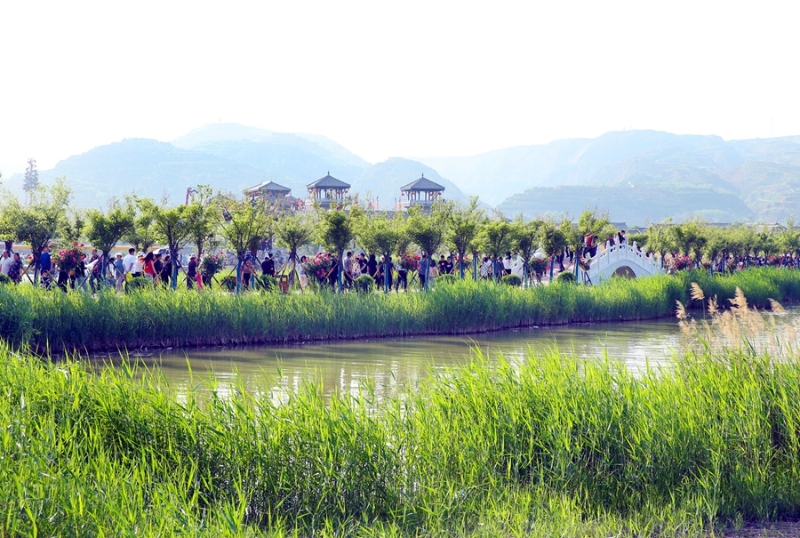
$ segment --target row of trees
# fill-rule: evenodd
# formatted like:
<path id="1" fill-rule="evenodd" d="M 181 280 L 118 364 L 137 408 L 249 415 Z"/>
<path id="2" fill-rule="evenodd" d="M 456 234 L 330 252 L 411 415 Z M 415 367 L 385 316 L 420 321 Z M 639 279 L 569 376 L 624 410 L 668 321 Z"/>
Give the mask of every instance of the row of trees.
<path id="1" fill-rule="evenodd" d="M 272 239 L 289 251 L 289 278 L 294 278 L 299 249 L 311 245 L 320 245 L 341 260 L 348 249 L 360 248 L 369 253 L 388 257 L 418 248 L 432 257 L 440 251 L 455 255 L 461 278 L 465 278 L 467 258 L 471 255 L 474 275 L 481 252 L 497 262 L 506 251 L 516 251 L 525 265 L 525 275 L 537 249 L 552 258 L 569 247 L 580 255 L 585 235 L 597 236 L 601 242 L 618 232 L 605 215 L 585 210 L 575 224 L 571 219 L 508 220 L 498 213 L 486 214 L 475 197 L 463 205 L 450 202 L 437 202 L 427 214 L 419 208 L 411 207 L 407 215 L 373 212 L 353 198 L 340 209 L 295 213 L 265 199 L 251 199 L 213 191 L 207 186 L 198 187 L 192 200 L 183 206 L 131 195 L 110 202 L 106 211 L 70 207 L 70 188 L 62 177 L 49 186 L 38 185 L 31 190 L 29 200 L 25 204 L 6 192 L 0 204 L 0 235 L 9 250 L 14 241 L 30 244 L 37 280 L 40 256 L 45 246 L 54 242 L 66 246 L 86 240 L 108 261 L 111 250 L 119 243 L 131 244 L 136 250 L 146 251 L 156 245 L 164 245 L 169 249 L 173 263 L 172 286 L 176 284 L 178 253 L 189 245 L 201 256 L 206 249 L 230 248 L 237 256 L 237 291 L 241 285 L 241 266 L 248 252 L 255 254 L 264 240 Z M 679 254 L 717 261 L 728 256 L 785 253 L 800 255 L 800 230 L 790 221 L 785 230 L 774 232 L 743 226 L 719 228 L 697 221 L 674 224 L 668 221 L 649 227 L 647 233 L 628 238 L 662 257 Z M 339 270 L 339 288 L 343 284 Z M 502 268 L 495 265 L 495 274 Z"/>
<path id="2" fill-rule="evenodd" d="M 713 268 L 732 258 L 743 259 L 747 262 L 754 257 L 782 256 L 786 259 L 800 259 L 800 229 L 792 219 L 788 219 L 784 227 L 755 227 L 747 225 L 734 225 L 726 227 L 712 226 L 700 220 L 695 220 L 674 224 L 670 221 L 650 226 L 646 233 L 629 238 L 650 251 L 658 254 L 662 261 L 668 258 L 681 256 L 691 258 L 695 263 L 708 262 Z"/>

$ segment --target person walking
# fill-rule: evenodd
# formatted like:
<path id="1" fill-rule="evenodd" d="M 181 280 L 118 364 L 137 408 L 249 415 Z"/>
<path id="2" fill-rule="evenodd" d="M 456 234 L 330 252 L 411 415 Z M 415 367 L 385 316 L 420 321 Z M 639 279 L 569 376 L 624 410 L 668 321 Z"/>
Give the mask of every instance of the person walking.
<path id="1" fill-rule="evenodd" d="M 117 292 L 121 292 L 123 283 L 125 279 L 125 270 L 124 266 L 123 257 L 121 253 L 116 253 L 116 259 L 113 265 L 114 269 L 115 283 L 115 288 Z"/>
<path id="2" fill-rule="evenodd" d="M 194 289 L 194 286 L 197 275 L 197 257 L 194 255 L 190 255 L 190 260 L 187 266 L 187 276 L 186 281 L 187 289 L 191 290 Z"/>
<path id="3" fill-rule="evenodd" d="M 352 252 L 348 251 L 345 258 L 343 262 L 343 268 L 344 284 L 345 288 L 352 288 L 354 279 L 353 272 L 354 274 L 354 261 L 352 257 Z"/>
<path id="4" fill-rule="evenodd" d="M 426 290 L 426 285 L 427 281 L 430 271 L 430 260 L 427 256 L 427 253 L 423 252 L 422 255 L 419 266 L 419 274 L 420 284 L 422 291 Z"/>
<path id="5" fill-rule="evenodd" d="M 89 285 L 93 293 L 96 293 L 98 287 L 98 283 L 101 282 L 102 268 L 103 265 L 100 260 L 100 256 L 98 254 L 97 249 L 92 249 L 90 258 L 87 266 L 90 267 Z"/>
<path id="6" fill-rule="evenodd" d="M 172 271 L 172 262 L 170 254 L 166 254 L 162 265 L 162 269 L 160 273 L 160 278 L 162 283 L 165 287 L 169 287 Z"/>
<path id="7" fill-rule="evenodd" d="M 15 284 L 19 284 L 21 282 L 22 276 L 23 265 L 18 252 L 14 252 L 11 263 L 9 267 L 8 276 Z"/>
<path id="8" fill-rule="evenodd" d="M 8 275 L 12 264 L 14 263 L 13 257 L 11 252 L 6 250 L 7 251 L 3 251 L 2 257 L 2 261 L 0 263 L 0 273 L 5 274 L 3 275 Z"/>
<path id="9" fill-rule="evenodd" d="M 275 277 L 275 263 L 273 257 L 273 253 L 270 252 L 267 256 L 261 263 L 262 274 L 268 276 Z"/>
<path id="10" fill-rule="evenodd" d="M 135 249 L 133 248 L 129 248 L 128 253 L 129 254 L 124 257 L 123 262 L 124 272 L 125 274 L 132 273 L 134 266 L 136 262 Z"/>
<path id="11" fill-rule="evenodd" d="M 43 250 L 40 256 L 40 268 L 43 276 L 46 271 L 49 277 L 52 271 L 52 261 L 50 252 L 50 248 L 47 244 L 43 249 Z M 46 284 L 42 283 L 43 287 Z M 48 289 L 50 284 L 48 282 Z"/>

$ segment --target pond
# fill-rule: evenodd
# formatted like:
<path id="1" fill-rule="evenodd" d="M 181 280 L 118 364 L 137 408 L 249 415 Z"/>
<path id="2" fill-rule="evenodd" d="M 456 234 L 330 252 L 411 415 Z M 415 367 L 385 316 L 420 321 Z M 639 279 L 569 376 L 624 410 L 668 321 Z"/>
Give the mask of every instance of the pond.
<path id="1" fill-rule="evenodd" d="M 666 362 L 682 345 L 677 321 L 673 318 L 639 322 L 578 324 L 550 327 L 540 327 L 464 336 L 439 336 L 364 340 L 284 346 L 164 350 L 133 354 L 132 356 L 150 366 L 158 367 L 169 382 L 181 394 L 213 377 L 219 384 L 218 390 L 223 395 L 237 379 L 249 390 L 267 389 L 274 400 L 281 401 L 307 383 L 321 383 L 326 395 L 335 391 L 356 393 L 367 383 L 379 399 L 413 387 L 432 372 L 465 363 L 473 347 L 478 347 L 492 359 L 502 354 L 511 361 L 523 360 L 529 350 L 542 351 L 556 347 L 563 353 L 581 357 L 602 359 L 604 352 L 610 359 L 620 361 L 633 370 Z M 781 324 L 800 325 L 800 308 L 796 307 L 779 316 Z"/>

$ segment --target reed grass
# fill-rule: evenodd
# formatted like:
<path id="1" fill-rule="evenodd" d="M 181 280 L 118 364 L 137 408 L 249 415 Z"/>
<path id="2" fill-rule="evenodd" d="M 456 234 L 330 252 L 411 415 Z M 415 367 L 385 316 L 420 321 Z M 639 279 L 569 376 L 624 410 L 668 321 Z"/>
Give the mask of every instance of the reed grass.
<path id="1" fill-rule="evenodd" d="M 595 288 L 562 284 L 524 289 L 490 283 L 468 281 L 442 286 L 429 293 L 381 294 L 334 294 L 327 292 L 281 295 L 273 293 L 253 292 L 237 296 L 225 292 L 149 289 L 121 295 L 109 290 L 96 294 L 49 292 L 31 287 L 0 286 L 0 337 L 15 347 L 28 346 L 39 353 L 130 349 L 147 347 L 266 344 L 350 338 L 469 333 L 538 325 L 624 320 L 639 320 L 673 315 L 676 301 L 689 304 L 693 281 L 724 302 L 740 287 L 755 305 L 769 307 L 769 298 L 792 300 L 800 298 L 800 272 L 765 267 L 742 272 L 730 277 L 710 277 L 700 271 L 632 280 L 614 279 Z M 693 305 L 702 308 L 702 301 Z"/>
<path id="2" fill-rule="evenodd" d="M 191 389 L 179 397 L 157 373 L 126 364 L 92 373 L 73 360 L 56 364 L 21 355 L 5 345 L 0 347 L 0 487 L 0 535 L 190 535 L 533 536 L 694 536 L 746 521 L 796 519 L 800 512 L 800 363 L 789 345 L 772 357 L 747 344 L 746 326 L 754 322 L 745 309 L 724 322 L 738 324 L 743 346 L 707 345 L 677 356 L 668 368 L 632 373 L 615 360 L 580 360 L 550 350 L 513 364 L 475 352 L 469 364 L 432 376 L 412 392 L 376 403 L 368 386 L 355 398 L 347 393 L 324 399 L 321 388 L 311 383 L 279 405 L 264 390 L 226 392 Z M 738 330 L 710 320 L 711 335 Z M 696 324 L 685 327 L 695 338 L 708 334 Z"/>

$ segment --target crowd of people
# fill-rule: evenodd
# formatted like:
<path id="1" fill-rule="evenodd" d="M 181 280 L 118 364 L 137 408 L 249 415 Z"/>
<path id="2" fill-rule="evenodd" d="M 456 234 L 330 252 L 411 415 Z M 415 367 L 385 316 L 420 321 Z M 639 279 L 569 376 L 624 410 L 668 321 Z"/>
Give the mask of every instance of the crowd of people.
<path id="1" fill-rule="evenodd" d="M 79 289 L 95 292 L 102 285 L 112 286 L 121 292 L 126 281 L 141 278 L 154 284 L 169 287 L 173 279 L 184 275 L 187 289 L 201 289 L 210 284 L 209 274 L 201 274 L 200 262 L 195 255 L 173 261 L 165 248 L 140 253 L 129 247 L 127 254 L 118 253 L 105 263 L 95 248 L 88 255 L 81 249 L 75 249 L 70 265 L 64 262 L 64 250 L 52 256 L 49 247 L 45 247 L 39 258 L 40 285 L 48 289 L 55 286 L 62 290 Z M 460 273 L 460 258 L 454 254 L 429 258 L 426 252 L 401 255 L 396 261 L 393 257 L 347 251 L 340 265 L 335 255 L 324 253 L 312 257 L 302 256 L 295 268 L 301 287 L 306 288 L 311 276 L 320 284 L 338 287 L 340 268 L 344 289 L 352 289 L 357 279 L 363 275 L 369 275 L 381 287 L 386 284 L 395 291 L 406 290 L 415 282 L 423 289 L 434 277 Z M 622 230 L 601 240 L 595 235 L 586 234 L 577 250 L 566 245 L 550 258 L 539 252 L 527 264 L 517 252 L 507 251 L 501 256 L 483 255 L 476 260 L 464 259 L 464 266 L 470 273 L 475 266 L 478 278 L 485 280 L 498 280 L 507 275 L 534 277 L 540 280 L 545 269 L 558 274 L 579 263 L 583 264 L 609 246 L 624 245 L 629 241 L 626 232 Z M 727 254 L 712 261 L 670 253 L 664 269 L 669 271 L 699 268 L 728 272 L 752 266 L 772 265 L 789 268 L 800 268 L 800 258 L 790 254 L 770 256 Z M 243 289 L 252 289 L 260 273 L 274 278 L 289 269 L 288 263 L 279 269 L 271 251 L 261 261 L 249 253 L 245 255 L 241 268 Z M 5 251 L 0 255 L 0 273 L 19 284 L 27 273 L 31 278 L 32 259 L 29 255 L 27 268 L 19 252 Z M 324 259 L 323 270 L 314 260 Z"/>

